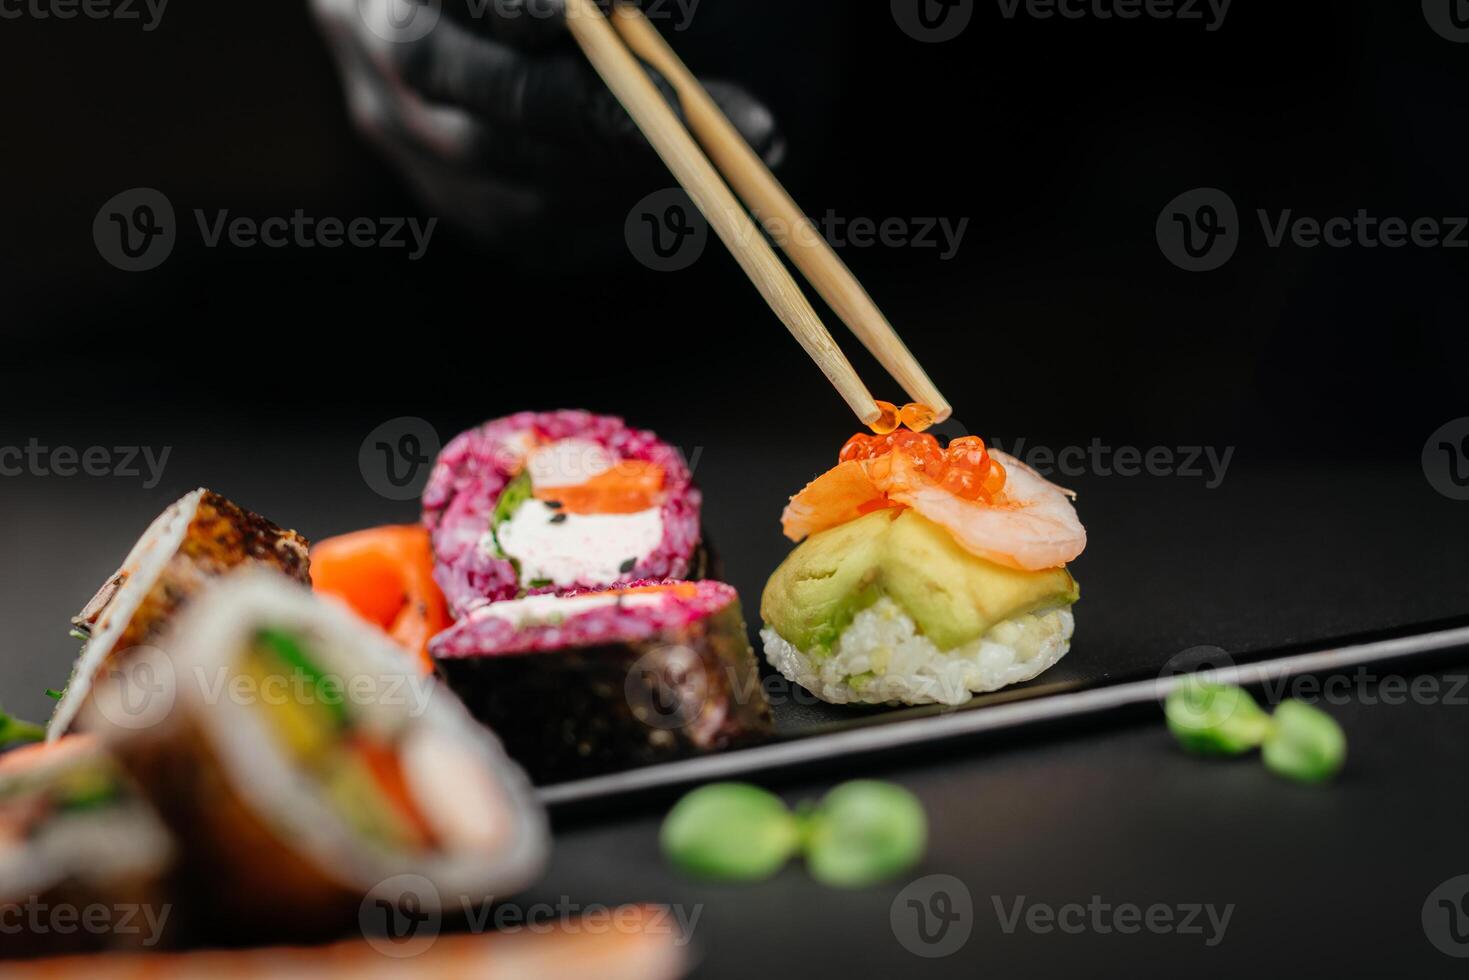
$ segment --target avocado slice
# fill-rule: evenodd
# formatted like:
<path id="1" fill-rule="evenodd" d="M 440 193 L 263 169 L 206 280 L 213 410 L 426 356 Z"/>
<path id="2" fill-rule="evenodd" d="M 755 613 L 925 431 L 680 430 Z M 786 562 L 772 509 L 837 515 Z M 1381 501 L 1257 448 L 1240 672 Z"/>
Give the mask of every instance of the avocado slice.
<path id="1" fill-rule="evenodd" d="M 996 624 L 1031 611 L 1072 604 L 1080 597 L 1077 584 L 1065 567 L 1032 572 L 1008 568 L 980 558 L 961 548 L 945 530 L 912 510 L 882 510 L 812 536 L 793 551 L 771 577 L 762 596 L 761 617 L 787 641 L 817 657 L 827 652 L 858 612 L 886 595 L 908 612 L 920 631 L 943 651 L 978 639 Z"/>

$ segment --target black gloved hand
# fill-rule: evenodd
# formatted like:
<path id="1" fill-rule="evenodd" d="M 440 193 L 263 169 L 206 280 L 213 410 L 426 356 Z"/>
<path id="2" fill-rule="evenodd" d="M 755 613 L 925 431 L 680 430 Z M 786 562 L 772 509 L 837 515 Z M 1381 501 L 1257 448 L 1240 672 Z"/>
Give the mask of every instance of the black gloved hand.
<path id="1" fill-rule="evenodd" d="M 568 39 L 562 0 L 311 0 L 340 68 L 354 122 L 404 170 L 418 193 L 443 214 L 491 236 L 536 213 L 549 196 L 572 194 L 579 185 L 603 187 L 623 175 L 658 173 L 661 163 L 622 107 Z M 736 86 L 710 81 L 709 91 L 756 149 L 774 162 L 781 149 L 773 117 L 764 106 Z M 654 73 L 655 80 L 673 100 L 671 89 Z"/>

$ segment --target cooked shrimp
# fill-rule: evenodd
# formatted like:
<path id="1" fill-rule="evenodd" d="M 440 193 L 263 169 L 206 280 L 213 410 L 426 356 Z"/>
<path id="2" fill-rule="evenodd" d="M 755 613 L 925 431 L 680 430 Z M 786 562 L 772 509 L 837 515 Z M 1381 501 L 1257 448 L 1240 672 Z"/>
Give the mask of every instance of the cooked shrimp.
<path id="1" fill-rule="evenodd" d="M 822 474 L 791 499 L 782 516 L 782 527 L 785 535 L 795 541 L 800 541 L 813 534 L 850 521 L 868 512 L 863 507 L 882 498 L 884 493 L 877 488 L 868 472 L 867 461 L 846 461 Z"/>
<path id="2" fill-rule="evenodd" d="M 789 502 L 782 519 L 784 533 L 795 541 L 887 506 L 906 506 L 949 531 L 960 546 L 986 560 L 1025 571 L 1061 567 L 1079 555 L 1086 545 L 1086 534 L 1066 493 L 1008 454 L 992 451 L 989 455 L 1004 467 L 1007 474 L 1003 490 L 992 499 L 968 500 L 949 491 L 901 452 L 870 459 L 846 461 L 816 479 Z"/>
<path id="3" fill-rule="evenodd" d="M 1007 468 L 1007 477 L 1003 493 L 992 503 L 964 500 L 921 478 L 913 479 L 908 462 L 896 456 L 893 468 L 894 485 L 887 492 L 892 499 L 913 508 L 917 513 L 947 529 L 963 548 L 989 561 L 1024 570 L 1039 570 L 1063 566 L 1078 556 L 1086 546 L 1086 532 L 1065 492 L 1015 458 L 992 450 L 991 455 Z"/>

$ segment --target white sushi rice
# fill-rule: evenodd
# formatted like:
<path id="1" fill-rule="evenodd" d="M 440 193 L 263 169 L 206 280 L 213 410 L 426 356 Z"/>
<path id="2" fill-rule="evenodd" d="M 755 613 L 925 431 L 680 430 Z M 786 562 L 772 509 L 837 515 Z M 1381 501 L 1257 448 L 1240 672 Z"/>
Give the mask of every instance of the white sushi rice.
<path id="1" fill-rule="evenodd" d="M 767 657 L 780 673 L 829 703 L 964 704 L 975 695 L 1029 680 L 1056 664 L 1068 652 L 1074 629 L 1074 616 L 1069 606 L 1038 611 L 998 623 L 979 639 L 943 652 L 918 631 L 912 618 L 892 599 L 884 597 L 856 615 L 827 656 L 813 657 L 791 644 L 769 626 L 761 631 Z"/>

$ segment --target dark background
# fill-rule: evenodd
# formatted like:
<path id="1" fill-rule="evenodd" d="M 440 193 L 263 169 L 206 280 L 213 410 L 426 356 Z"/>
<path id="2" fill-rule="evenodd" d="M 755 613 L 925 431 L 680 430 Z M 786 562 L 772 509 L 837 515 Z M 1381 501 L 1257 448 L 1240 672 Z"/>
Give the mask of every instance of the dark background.
<path id="1" fill-rule="evenodd" d="M 790 143 L 783 178 L 812 215 L 971 221 L 952 262 L 930 249 L 844 249 L 843 254 L 954 403 L 963 430 L 1044 444 L 1234 448 L 1226 482 L 1086 473 L 1073 478 L 1094 545 L 1077 567 L 1084 591 L 1076 659 L 1136 667 L 1203 643 L 1248 652 L 1463 614 L 1467 507 L 1433 492 L 1419 459 L 1430 432 L 1464 414 L 1463 250 L 1266 247 L 1254 211 L 1412 218 L 1469 215 L 1463 170 L 1469 51 L 1434 34 L 1416 3 L 1235 4 L 1216 33 L 1199 22 L 1005 19 L 986 2 L 959 40 L 926 46 L 903 34 L 883 3 L 705 1 L 679 48 L 700 73 L 741 80 L 775 109 Z M 402 415 L 426 418 L 444 439 L 481 420 L 521 408 L 584 407 L 623 415 L 695 453 L 710 529 L 752 614 L 761 583 L 787 549 L 775 520 L 785 496 L 829 462 L 855 421 L 716 244 L 681 274 L 647 270 L 621 240 L 627 210 L 667 176 L 599 185 L 603 207 L 548 217 L 540 236 L 494 251 L 441 227 L 420 263 L 398 251 L 202 248 L 191 209 L 248 215 L 391 216 L 422 213 L 389 166 L 352 132 L 334 69 L 302 5 L 175 4 L 153 34 L 117 21 L 0 21 L 0 81 L 8 97 L 1 250 L 6 348 L 0 363 L 0 446 L 145 446 L 172 451 L 157 488 L 130 477 L 0 477 L 0 615 L 11 628 L 0 702 L 37 717 L 75 652 L 64 625 L 166 502 L 203 483 L 315 538 L 416 515 L 415 506 L 375 494 L 358 465 L 358 447 L 375 426 Z M 834 899 L 789 873 L 767 892 L 704 891 L 709 972 L 742 967 L 743 930 L 773 930 L 772 948 L 794 956 L 806 942 L 848 974 L 869 962 L 972 973 L 993 956 L 1020 974 L 1117 960 L 1119 973 L 1188 962 L 1201 976 L 1380 933 L 1368 954 L 1443 969 L 1416 925 L 1417 905 L 1437 882 L 1468 869 L 1449 841 L 1464 802 L 1451 777 L 1464 708 L 1363 715 L 1360 740 L 1398 738 L 1354 760 L 1341 789 L 1310 795 L 1243 765 L 1215 775 L 1176 755 L 1156 728 L 1104 732 L 884 770 L 921 793 L 942 836 L 927 869 L 964 876 L 985 920 L 990 892 L 1080 902 L 1099 891 L 1121 901 L 1256 901 L 1212 966 L 1185 944 L 985 936 L 952 961 L 920 962 L 895 947 L 883 922 L 896 889 Z M 655 863 L 652 813 L 567 828 L 548 888 L 588 901 L 685 894 Z M 128 275 L 100 259 L 90 228 L 103 201 L 138 185 L 161 189 L 181 214 L 181 244 L 160 270 Z M 1200 185 L 1223 188 L 1241 209 L 1245 238 L 1231 263 L 1207 275 L 1181 272 L 1160 254 L 1153 225 L 1170 199 Z M 830 324 L 880 398 L 899 394 L 832 317 Z M 1317 963 L 1344 969 L 1367 961 L 1337 952 Z"/>

